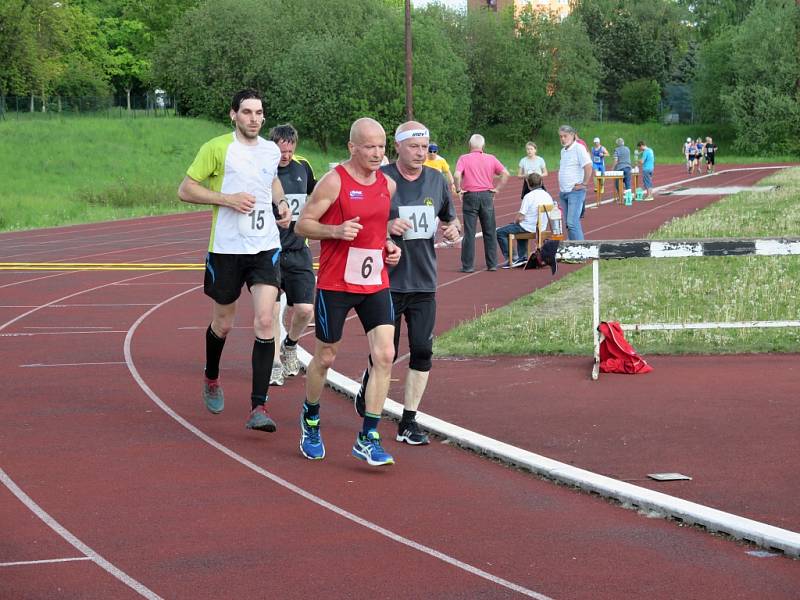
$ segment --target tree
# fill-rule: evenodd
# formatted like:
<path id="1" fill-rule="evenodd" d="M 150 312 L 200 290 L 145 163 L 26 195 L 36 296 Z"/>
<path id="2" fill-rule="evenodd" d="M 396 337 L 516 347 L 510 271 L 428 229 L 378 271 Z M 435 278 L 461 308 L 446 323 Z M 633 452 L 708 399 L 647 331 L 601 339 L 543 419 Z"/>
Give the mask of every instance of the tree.
<path id="1" fill-rule="evenodd" d="M 661 88 L 656 80 L 640 79 L 624 83 L 620 92 L 619 111 L 625 120 L 640 123 L 658 118 L 659 104 L 661 97 Z"/>
<path id="2" fill-rule="evenodd" d="M 24 0 L 9 0 L 0 5 L 0 63 L 3 67 L 0 71 L 0 98 L 10 94 L 22 94 L 30 90 L 29 83 L 35 57 L 35 31 L 30 13 L 30 5 Z"/>
<path id="3" fill-rule="evenodd" d="M 135 87 L 143 85 L 148 81 L 151 69 L 151 61 L 149 56 L 152 51 L 152 36 L 145 24 L 138 20 L 121 19 L 114 17 L 103 18 L 103 28 L 105 32 L 109 47 L 108 73 L 115 88 L 125 90 L 127 109 L 131 111 L 131 92 Z"/>

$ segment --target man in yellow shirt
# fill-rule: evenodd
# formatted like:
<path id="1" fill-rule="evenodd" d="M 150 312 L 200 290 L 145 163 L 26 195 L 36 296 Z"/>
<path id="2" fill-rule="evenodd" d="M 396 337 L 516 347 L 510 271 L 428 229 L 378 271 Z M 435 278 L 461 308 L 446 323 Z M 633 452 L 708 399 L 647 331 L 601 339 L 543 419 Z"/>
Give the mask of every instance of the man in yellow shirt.
<path id="1" fill-rule="evenodd" d="M 445 159 L 438 154 L 438 145 L 433 142 L 429 144 L 427 156 L 424 165 L 440 171 L 447 181 L 451 192 L 455 193 L 455 186 L 453 177 L 450 171 L 449 165 Z"/>

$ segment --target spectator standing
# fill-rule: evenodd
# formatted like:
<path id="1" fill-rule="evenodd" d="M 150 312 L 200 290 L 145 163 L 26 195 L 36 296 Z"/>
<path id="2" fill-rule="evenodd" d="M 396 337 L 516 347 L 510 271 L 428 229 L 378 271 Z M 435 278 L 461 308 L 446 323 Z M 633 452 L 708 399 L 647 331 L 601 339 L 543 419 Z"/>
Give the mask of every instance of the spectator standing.
<path id="1" fill-rule="evenodd" d="M 715 163 L 715 157 L 717 149 L 717 145 L 713 141 L 711 137 L 706 137 L 706 143 L 704 148 L 706 165 L 706 174 L 713 174 Z"/>
<path id="2" fill-rule="evenodd" d="M 616 147 L 614 153 L 614 162 L 612 170 L 623 171 L 623 186 L 625 190 L 631 190 L 631 172 L 632 168 L 631 159 L 631 154 L 630 149 L 626 146 L 623 138 L 617 138 L 616 143 Z"/>
<path id="3" fill-rule="evenodd" d="M 441 172 L 448 184 L 448 189 L 455 193 L 455 183 L 447 160 L 439 154 L 439 147 L 435 142 L 431 142 L 427 149 L 426 159 L 423 164 L 434 169 Z"/>
<path id="4" fill-rule="evenodd" d="M 254 315 L 254 339 L 251 357 L 252 370 L 251 411 L 245 424 L 246 428 L 268 432 L 275 431 L 276 425 L 266 412 L 270 376 L 275 350 L 273 331 L 273 309 L 279 293 L 280 271 L 277 263 L 280 250 L 280 237 L 277 225 L 289 226 L 291 212 L 277 173 L 281 152 L 276 144 L 258 136 L 265 119 L 260 95 L 255 90 L 245 89 L 233 95 L 229 113 L 235 131 L 214 138 L 202 146 L 179 187 L 178 195 L 184 202 L 213 206 L 212 223 L 203 290 L 212 300 L 212 320 L 205 333 L 205 377 L 202 395 L 206 408 L 215 415 L 224 410 L 224 396 L 219 380 L 220 360 L 227 336 L 231 331 L 242 286 L 246 284 L 252 296 Z M 208 188 L 201 184 L 208 180 Z M 275 219 L 274 208 L 279 216 Z"/>
<path id="5" fill-rule="evenodd" d="M 462 243 L 461 258 L 462 263 L 461 272 L 470 273 L 474 272 L 474 261 L 476 222 L 479 218 L 483 235 L 484 251 L 487 271 L 497 271 L 496 244 L 496 223 L 494 207 L 494 196 L 505 184 L 509 177 L 508 171 L 496 157 L 484 152 L 485 140 L 481 134 L 474 134 L 469 141 L 470 152 L 459 157 L 456 165 L 455 182 L 457 194 L 463 192 L 462 201 L 464 236 Z M 497 176 L 500 180 L 495 184 Z"/>
<path id="6" fill-rule="evenodd" d="M 505 261 L 500 267 L 505 269 L 524 265 L 527 261 L 528 240 L 517 240 L 516 257 L 511 248 L 511 258 L 509 258 L 508 235 L 526 232 L 534 233 L 537 229 L 537 221 L 540 217 L 538 210 L 540 206 L 554 206 L 553 198 L 542 187 L 542 176 L 536 173 L 531 173 L 526 176 L 526 181 L 531 191 L 527 193 L 523 199 L 518 212 L 515 216 L 514 222 L 497 229 L 497 241 Z M 544 230 L 548 224 L 547 216 L 543 214 L 539 229 Z"/>
<path id="7" fill-rule="evenodd" d="M 592 180 L 592 163 L 588 151 L 581 144 L 577 142 L 575 129 L 568 125 L 562 125 L 559 129 L 559 135 L 562 146 L 558 179 L 559 183 L 559 200 L 566 213 L 566 223 L 568 230 L 568 240 L 583 240 L 584 236 L 580 222 L 580 217 L 584 207 L 587 190 Z"/>
<path id="8" fill-rule="evenodd" d="M 644 141 L 639 141 L 637 145 L 639 152 L 639 164 L 642 174 L 643 187 L 645 188 L 645 195 L 644 200 L 650 201 L 654 199 L 653 190 L 653 179 L 655 160 L 654 153 L 652 149 L 648 147 Z"/>
<path id="9" fill-rule="evenodd" d="M 537 155 L 537 147 L 534 142 L 530 141 L 526 143 L 526 156 L 519 161 L 518 176 L 523 178 L 523 184 L 520 198 L 524 198 L 527 193 L 531 191 L 528 186 L 526 176 L 531 173 L 538 173 L 542 178 L 548 175 L 547 169 L 544 159 Z M 545 189 L 543 183 L 541 188 Z"/>

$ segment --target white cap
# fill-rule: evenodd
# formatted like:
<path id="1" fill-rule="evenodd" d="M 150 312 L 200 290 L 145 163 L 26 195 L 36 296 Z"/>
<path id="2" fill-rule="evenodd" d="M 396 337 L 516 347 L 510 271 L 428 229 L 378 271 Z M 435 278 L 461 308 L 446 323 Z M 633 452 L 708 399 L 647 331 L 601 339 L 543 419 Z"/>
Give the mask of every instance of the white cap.
<path id="1" fill-rule="evenodd" d="M 593 139 L 593 143 L 598 143 L 600 142 L 600 138 L 599 137 L 596 137 Z"/>
<path id="2" fill-rule="evenodd" d="M 687 138 L 686 142 L 689 143 L 693 142 L 692 141 L 692 139 L 691 138 Z"/>

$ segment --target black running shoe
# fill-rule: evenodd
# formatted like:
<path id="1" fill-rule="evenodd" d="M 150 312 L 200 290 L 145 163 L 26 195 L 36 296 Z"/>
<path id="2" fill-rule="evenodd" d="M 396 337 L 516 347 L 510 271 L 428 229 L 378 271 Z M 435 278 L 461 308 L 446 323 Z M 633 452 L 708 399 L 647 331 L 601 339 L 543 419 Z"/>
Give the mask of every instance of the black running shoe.
<path id="1" fill-rule="evenodd" d="M 423 431 L 415 420 L 407 423 L 401 423 L 398 428 L 398 433 L 396 437 L 396 441 L 403 442 L 413 445 L 423 445 L 429 443 L 429 436 Z"/>
<path id="2" fill-rule="evenodd" d="M 358 392 L 354 398 L 354 406 L 357 413 L 362 418 L 365 416 L 366 408 L 365 398 L 367 385 L 369 377 L 369 367 L 363 372 L 361 386 Z"/>

